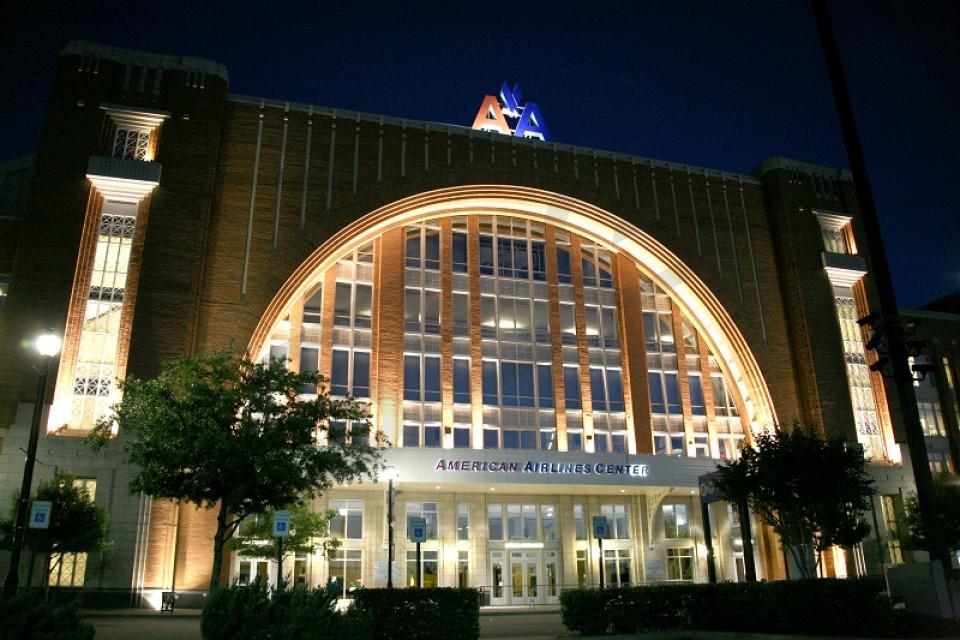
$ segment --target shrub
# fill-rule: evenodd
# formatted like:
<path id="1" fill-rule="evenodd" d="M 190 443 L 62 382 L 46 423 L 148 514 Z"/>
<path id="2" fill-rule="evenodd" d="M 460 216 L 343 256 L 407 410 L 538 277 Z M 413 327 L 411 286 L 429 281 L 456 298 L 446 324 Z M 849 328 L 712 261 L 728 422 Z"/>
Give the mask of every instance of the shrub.
<path id="1" fill-rule="evenodd" d="M 868 636 L 917 636 L 919 628 L 932 635 L 956 629 L 937 624 L 919 624 L 916 618 L 894 610 L 886 597 L 881 594 L 882 584 L 879 580 L 804 580 L 766 583 L 658 585 L 605 590 L 581 590 L 565 592 L 561 595 L 562 620 L 567 627 L 584 635 L 602 634 L 612 629 L 616 634 L 672 630 L 700 630 L 776 634 L 797 634 Z"/>
<path id="2" fill-rule="evenodd" d="M 80 620 L 75 602 L 63 603 L 47 603 L 40 594 L 22 593 L 10 599 L 0 602 L 0 640 L 93 640 L 95 633 L 93 626 Z"/>
<path id="3" fill-rule="evenodd" d="M 355 593 L 355 606 L 358 614 L 370 616 L 374 640 L 447 640 L 454 638 L 465 640 L 476 640 L 479 636 L 479 591 L 474 589 L 436 588 L 420 589 L 407 588 L 403 589 L 361 589 Z"/>
<path id="4" fill-rule="evenodd" d="M 372 637 L 370 622 L 364 615 L 352 608 L 343 614 L 333 609 L 340 589 L 334 587 L 311 590 L 299 587 L 276 593 L 269 589 L 263 581 L 258 579 L 249 586 L 217 589 L 210 597 L 201 616 L 201 632 L 204 640 L 306 640 L 310 639 L 337 640 L 366 640 Z"/>

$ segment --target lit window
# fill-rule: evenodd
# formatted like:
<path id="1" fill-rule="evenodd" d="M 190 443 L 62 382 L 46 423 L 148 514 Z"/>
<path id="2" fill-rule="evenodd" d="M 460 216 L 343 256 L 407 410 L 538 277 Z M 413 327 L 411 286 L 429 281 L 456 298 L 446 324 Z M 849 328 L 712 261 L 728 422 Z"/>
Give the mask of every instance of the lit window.
<path id="1" fill-rule="evenodd" d="M 664 523 L 664 538 L 690 538 L 690 533 L 688 510 L 688 506 L 683 504 L 664 504 L 662 508 Z"/>
<path id="2" fill-rule="evenodd" d="M 363 527 L 363 500 L 330 500 L 330 509 L 336 512 L 336 516 L 330 521 L 330 535 L 335 538 L 348 539 L 362 539 Z"/>
<path id="3" fill-rule="evenodd" d="M 671 581 L 692 581 L 693 577 L 693 561 L 692 548 L 685 547 L 683 548 L 669 548 L 666 550 L 667 558 L 667 579 Z"/>
<path id="4" fill-rule="evenodd" d="M 469 504 L 461 502 L 457 506 L 457 540 L 468 540 L 469 536 Z"/>
<path id="5" fill-rule="evenodd" d="M 434 502 L 406 502 L 406 515 L 409 521 L 409 517 L 423 517 L 426 521 L 426 540 L 436 540 L 438 531 L 438 503 Z"/>
<path id="6" fill-rule="evenodd" d="M 600 513 L 607 517 L 608 533 L 608 537 L 612 539 L 629 539 L 629 533 L 627 511 L 626 505 L 601 505 Z"/>
<path id="7" fill-rule="evenodd" d="M 353 592 L 362 587 L 362 550 L 340 549 L 333 552 L 329 557 L 329 579 L 337 585 L 341 598 L 347 598 L 352 597 Z"/>

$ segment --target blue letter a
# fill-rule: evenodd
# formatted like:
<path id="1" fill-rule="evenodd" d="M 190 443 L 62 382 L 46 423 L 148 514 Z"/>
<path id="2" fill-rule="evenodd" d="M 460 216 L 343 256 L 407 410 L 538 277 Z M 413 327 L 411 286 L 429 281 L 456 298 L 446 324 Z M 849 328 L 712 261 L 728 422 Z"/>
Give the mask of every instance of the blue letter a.
<path id="1" fill-rule="evenodd" d="M 529 102 L 524 106 L 520 120 L 515 129 L 515 135 L 519 137 L 536 138 L 546 142 L 549 138 L 548 131 L 545 122 L 540 114 L 538 106 L 535 103 Z"/>

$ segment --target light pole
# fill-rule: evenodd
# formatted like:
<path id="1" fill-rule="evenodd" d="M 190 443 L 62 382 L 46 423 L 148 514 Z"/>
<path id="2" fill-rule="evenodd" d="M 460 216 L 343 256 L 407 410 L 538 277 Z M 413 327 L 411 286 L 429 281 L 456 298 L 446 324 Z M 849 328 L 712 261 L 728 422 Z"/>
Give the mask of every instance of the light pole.
<path id="1" fill-rule="evenodd" d="M 392 468 L 387 471 L 388 479 L 388 551 L 387 574 L 387 588 L 393 588 L 393 571 L 394 549 L 394 481 L 400 479 L 395 469 Z"/>
<path id="2" fill-rule="evenodd" d="M 47 334 L 38 337 L 34 342 L 34 346 L 43 358 L 39 378 L 20 493 L 15 516 L 14 533 L 8 572 L 5 580 L 3 594 L 4 599 L 9 599 L 16 594 L 19 584 L 19 568 L 25 534 L 26 525 L 39 433 L 50 363 L 59 352 L 62 342 L 59 336 Z"/>

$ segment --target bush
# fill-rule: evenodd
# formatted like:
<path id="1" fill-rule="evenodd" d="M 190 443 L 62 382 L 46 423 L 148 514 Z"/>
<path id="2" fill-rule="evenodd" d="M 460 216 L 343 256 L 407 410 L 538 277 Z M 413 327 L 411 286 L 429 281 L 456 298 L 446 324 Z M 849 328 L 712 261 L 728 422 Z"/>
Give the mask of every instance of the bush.
<path id="1" fill-rule="evenodd" d="M 201 632 L 204 640 L 306 640 L 310 639 L 339 640 L 365 640 L 372 638 L 370 621 L 353 608 L 342 614 L 333 609 L 340 589 L 334 587 L 311 590 L 300 587 L 286 590 L 278 594 L 269 589 L 264 581 L 257 579 L 249 586 L 217 589 L 209 598 L 201 616 Z"/>
<path id="2" fill-rule="evenodd" d="M 0 640 L 93 640 L 95 633 L 93 626 L 80 620 L 76 602 L 62 603 L 47 603 L 40 594 L 22 593 L 8 600 L 0 601 Z"/>
<path id="3" fill-rule="evenodd" d="M 562 620 L 567 627 L 584 635 L 596 635 L 608 632 L 629 633 L 671 630 L 700 630 L 750 633 L 867 636 L 916 636 L 921 628 L 935 636 L 943 624 L 917 624 L 917 619 L 900 611 L 894 611 L 888 599 L 881 594 L 883 584 L 878 579 L 857 580 L 804 580 L 780 582 L 666 585 L 644 586 L 619 589 L 567 591 L 561 595 Z"/>
<path id="4" fill-rule="evenodd" d="M 454 638 L 461 640 L 476 640 L 479 636 L 479 591 L 474 589 L 434 588 L 420 589 L 407 588 L 403 589 L 362 589 L 356 592 L 354 606 L 359 614 L 369 616 L 372 622 L 373 638 L 377 640 L 447 640 Z"/>

